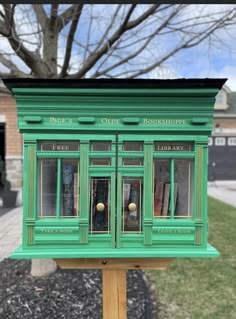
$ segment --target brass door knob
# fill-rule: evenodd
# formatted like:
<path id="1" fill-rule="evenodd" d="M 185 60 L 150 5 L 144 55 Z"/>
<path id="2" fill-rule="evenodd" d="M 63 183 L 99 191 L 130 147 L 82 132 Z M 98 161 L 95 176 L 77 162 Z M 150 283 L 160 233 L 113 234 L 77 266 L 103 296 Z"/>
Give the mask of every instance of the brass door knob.
<path id="1" fill-rule="evenodd" d="M 104 211 L 105 207 L 105 205 L 103 203 L 99 202 L 96 206 L 97 211 L 101 212 Z"/>
<path id="2" fill-rule="evenodd" d="M 135 211 L 137 208 L 136 204 L 134 203 L 130 203 L 128 206 L 129 211 Z"/>

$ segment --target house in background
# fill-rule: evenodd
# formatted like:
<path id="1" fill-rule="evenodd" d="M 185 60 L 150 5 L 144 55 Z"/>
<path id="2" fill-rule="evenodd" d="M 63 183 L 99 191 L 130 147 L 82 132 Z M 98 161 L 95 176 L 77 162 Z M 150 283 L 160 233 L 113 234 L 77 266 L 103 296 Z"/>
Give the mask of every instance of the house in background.
<path id="1" fill-rule="evenodd" d="M 209 181 L 222 180 L 236 180 L 236 92 L 231 92 L 227 86 L 224 86 L 222 90 L 220 91 L 216 97 L 215 109 L 214 118 L 214 126 L 213 130 L 212 135 L 209 139 L 209 152 L 208 173 L 208 177 Z"/>
<path id="2" fill-rule="evenodd" d="M 0 80 L 0 158 L 4 163 L 6 169 L 7 179 L 11 184 L 11 189 L 19 191 L 21 194 L 22 184 L 22 175 L 23 153 L 22 136 L 18 133 L 16 111 L 16 105 L 15 100 L 12 95 L 5 87 Z M 21 196 L 18 196 L 20 201 Z"/>
<path id="3" fill-rule="evenodd" d="M 216 99 L 214 119 L 214 127 L 212 136 L 209 140 L 209 181 L 220 180 L 236 180 L 236 92 L 231 92 L 227 86 L 224 86 L 217 96 Z M 10 182 L 13 190 L 18 190 L 21 194 L 22 184 L 22 176 L 23 154 L 22 136 L 18 133 L 16 113 L 16 107 L 15 100 L 0 80 L 0 158 L 4 161 L 7 174 L 7 178 Z"/>

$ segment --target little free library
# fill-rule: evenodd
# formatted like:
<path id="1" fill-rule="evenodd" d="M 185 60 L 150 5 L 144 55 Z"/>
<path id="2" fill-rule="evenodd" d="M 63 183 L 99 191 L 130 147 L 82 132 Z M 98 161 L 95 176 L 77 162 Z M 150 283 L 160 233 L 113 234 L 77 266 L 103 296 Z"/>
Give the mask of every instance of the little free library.
<path id="1" fill-rule="evenodd" d="M 222 79 L 129 80 L 121 79 L 72 80 L 42 79 L 15 79 L 9 78 L 3 80 L 16 99 L 19 131 L 24 135 L 23 243 L 13 254 L 13 258 L 166 258 L 189 257 L 219 257 L 218 251 L 208 243 L 207 186 L 208 139 L 211 134 L 215 97 L 226 80 Z"/>

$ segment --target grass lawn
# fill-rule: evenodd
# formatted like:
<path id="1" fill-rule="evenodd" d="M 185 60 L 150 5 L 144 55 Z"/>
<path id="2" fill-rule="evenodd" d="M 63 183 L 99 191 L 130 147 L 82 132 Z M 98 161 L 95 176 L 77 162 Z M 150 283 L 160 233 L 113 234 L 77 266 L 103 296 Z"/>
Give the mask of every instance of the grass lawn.
<path id="1" fill-rule="evenodd" d="M 165 271 L 148 271 L 147 275 L 153 281 L 158 298 L 166 315 L 160 315 L 159 319 L 163 318 L 180 319 L 236 319 L 236 208 L 232 207 L 209 197 L 209 243 L 222 253 L 220 258 L 204 259 L 176 259 Z"/>

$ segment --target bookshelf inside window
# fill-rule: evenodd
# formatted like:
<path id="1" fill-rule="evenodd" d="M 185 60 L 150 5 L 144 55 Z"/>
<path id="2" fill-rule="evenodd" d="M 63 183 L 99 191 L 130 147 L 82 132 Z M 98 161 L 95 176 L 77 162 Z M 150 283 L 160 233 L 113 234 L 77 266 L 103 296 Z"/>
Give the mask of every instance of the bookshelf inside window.
<path id="1" fill-rule="evenodd" d="M 57 174 L 58 172 L 57 159 L 40 159 L 38 167 L 38 207 L 39 217 L 56 217 L 57 190 Z"/>
<path id="2" fill-rule="evenodd" d="M 139 152 L 143 151 L 143 142 L 127 141 L 128 142 L 123 142 L 123 151 L 134 152 Z"/>
<path id="3" fill-rule="evenodd" d="M 193 175 L 194 163 L 192 158 L 188 159 L 170 158 L 172 159 L 154 159 L 154 179 L 153 183 L 154 193 L 153 191 L 154 197 L 153 201 L 154 203 L 154 218 L 165 218 L 169 219 L 186 218 L 193 218 L 193 193 L 194 195 Z"/>
<path id="4" fill-rule="evenodd" d="M 90 180 L 90 234 L 103 233 L 110 233 L 110 178 L 98 177 L 92 177 Z"/>
<path id="5" fill-rule="evenodd" d="M 39 159 L 38 164 L 38 206 L 39 218 L 49 217 L 54 218 L 79 217 L 79 162 L 77 159 L 49 158 L 51 159 Z"/>
<path id="6" fill-rule="evenodd" d="M 111 142 L 107 141 L 92 141 L 90 144 L 90 150 L 93 151 L 110 151 L 111 149 Z"/>
<path id="7" fill-rule="evenodd" d="M 143 178 L 132 178 L 124 177 L 123 180 L 122 213 L 123 211 L 122 218 L 123 222 L 122 231 L 124 233 L 142 233 L 142 200 Z"/>

